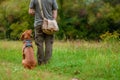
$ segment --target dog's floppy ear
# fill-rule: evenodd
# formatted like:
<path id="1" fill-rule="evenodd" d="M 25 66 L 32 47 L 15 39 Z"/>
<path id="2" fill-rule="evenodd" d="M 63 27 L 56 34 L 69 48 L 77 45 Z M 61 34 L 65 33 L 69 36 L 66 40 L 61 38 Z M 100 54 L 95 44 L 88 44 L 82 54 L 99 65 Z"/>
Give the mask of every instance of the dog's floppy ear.
<path id="1" fill-rule="evenodd" d="M 22 41 L 24 38 L 24 34 L 23 32 L 20 38 Z"/>

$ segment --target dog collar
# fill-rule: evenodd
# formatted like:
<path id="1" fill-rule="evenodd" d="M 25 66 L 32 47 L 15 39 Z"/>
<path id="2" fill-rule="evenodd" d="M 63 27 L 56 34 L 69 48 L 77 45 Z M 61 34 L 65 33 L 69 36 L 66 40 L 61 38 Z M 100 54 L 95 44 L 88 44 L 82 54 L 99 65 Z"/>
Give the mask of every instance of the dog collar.
<path id="1" fill-rule="evenodd" d="M 25 48 L 30 47 L 34 47 L 32 45 L 32 41 L 30 40 L 26 40 L 22 41 L 27 44 L 25 46 L 23 49 L 23 53 L 24 52 Z"/>
<path id="2" fill-rule="evenodd" d="M 31 45 L 32 41 L 30 40 L 24 40 L 24 43 L 26 43 L 25 47 L 32 47 L 32 43 Z"/>

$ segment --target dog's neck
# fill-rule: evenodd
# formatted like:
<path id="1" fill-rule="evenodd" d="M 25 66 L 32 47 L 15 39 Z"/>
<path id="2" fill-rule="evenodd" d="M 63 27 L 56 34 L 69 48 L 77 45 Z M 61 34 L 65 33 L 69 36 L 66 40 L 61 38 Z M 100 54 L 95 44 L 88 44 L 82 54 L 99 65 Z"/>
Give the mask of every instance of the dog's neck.
<path id="1" fill-rule="evenodd" d="M 25 43 L 25 46 L 28 47 L 32 47 L 32 41 L 27 39 L 28 40 L 24 40 L 23 43 Z"/>
<path id="2" fill-rule="evenodd" d="M 22 41 L 25 43 L 30 42 L 31 44 L 32 40 L 30 39 L 26 39 Z"/>
<path id="3" fill-rule="evenodd" d="M 24 40 L 23 42 L 25 45 L 23 49 L 23 53 L 25 49 L 25 48 L 30 47 L 34 47 L 32 45 L 32 41 L 30 40 Z"/>

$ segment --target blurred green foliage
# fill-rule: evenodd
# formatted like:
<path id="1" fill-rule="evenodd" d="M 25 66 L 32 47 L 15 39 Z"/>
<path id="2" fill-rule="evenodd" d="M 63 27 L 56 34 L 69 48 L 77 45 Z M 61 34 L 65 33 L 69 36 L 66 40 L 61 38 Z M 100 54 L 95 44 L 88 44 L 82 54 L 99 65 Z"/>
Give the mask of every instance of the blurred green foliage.
<path id="1" fill-rule="evenodd" d="M 120 1 L 118 0 L 73 0 L 75 1 L 67 0 L 57 0 L 59 6 L 58 13 L 58 17 L 57 19 L 60 30 L 57 34 L 56 32 L 56 39 L 72 40 L 79 39 L 83 39 L 90 40 L 88 39 L 97 40 L 101 39 L 100 36 L 109 31 L 111 33 L 115 32 L 116 30 L 116 33 L 120 34 Z M 29 2 L 29 0 L 22 0 L 18 1 L 12 0 L 0 0 L 0 39 L 7 39 L 18 40 L 22 32 L 27 29 L 34 29 L 33 22 L 34 24 L 34 17 L 28 14 Z"/>

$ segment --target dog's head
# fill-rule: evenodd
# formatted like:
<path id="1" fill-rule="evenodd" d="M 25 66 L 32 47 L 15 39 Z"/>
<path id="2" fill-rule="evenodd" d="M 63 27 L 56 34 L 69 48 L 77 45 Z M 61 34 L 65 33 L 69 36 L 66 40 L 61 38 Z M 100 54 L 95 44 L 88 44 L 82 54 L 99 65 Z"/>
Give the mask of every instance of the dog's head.
<path id="1" fill-rule="evenodd" d="M 27 39 L 31 39 L 32 30 L 30 29 L 31 30 L 26 30 L 26 31 L 22 33 L 21 38 L 21 40 Z"/>

